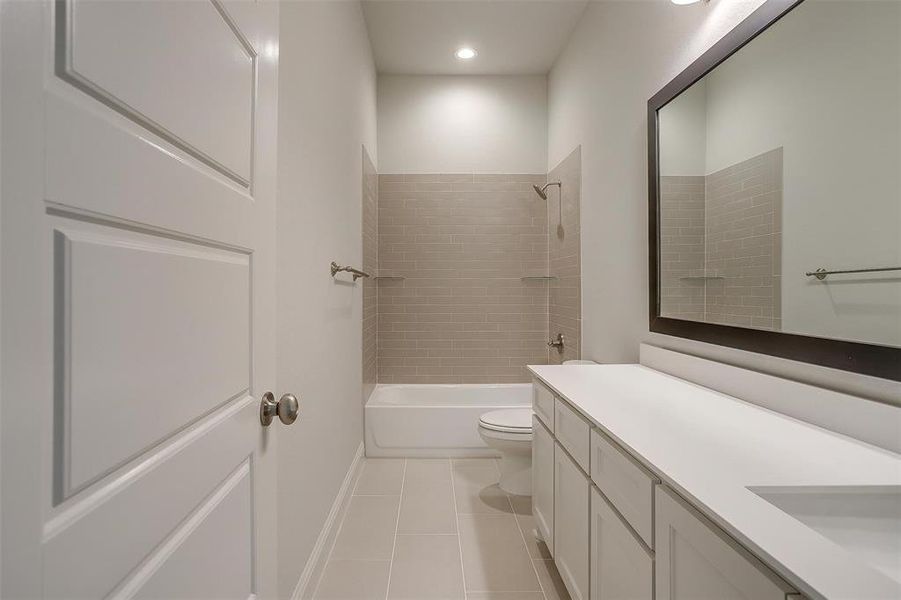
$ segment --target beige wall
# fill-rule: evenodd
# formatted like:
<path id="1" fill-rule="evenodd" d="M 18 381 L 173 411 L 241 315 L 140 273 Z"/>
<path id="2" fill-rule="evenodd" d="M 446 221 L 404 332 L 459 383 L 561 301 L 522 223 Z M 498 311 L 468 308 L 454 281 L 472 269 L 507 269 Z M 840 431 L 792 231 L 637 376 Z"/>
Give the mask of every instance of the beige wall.
<path id="1" fill-rule="evenodd" d="M 554 165 L 581 143 L 584 167 L 582 195 L 583 313 L 583 357 L 604 362 L 637 362 L 639 343 L 645 341 L 738 365 L 855 394 L 895 401 L 898 387 L 887 381 L 648 332 L 647 261 L 647 100 L 703 52 L 761 4 L 763 0 L 720 0 L 679 7 L 665 0 L 641 2 L 603 2 L 590 4 L 567 46 L 549 76 L 549 164 Z"/>
<path id="2" fill-rule="evenodd" d="M 558 333 L 564 334 L 565 344 L 562 352 L 552 349 L 548 352 L 550 364 L 558 364 L 564 361 L 581 358 L 581 236 L 580 213 L 581 189 L 581 148 L 576 148 L 569 156 L 548 173 L 548 182 L 560 181 L 561 189 L 549 188 L 547 205 L 549 274 L 552 278 L 548 283 L 548 335 L 555 339 Z"/>
<path id="3" fill-rule="evenodd" d="M 545 181 L 545 175 L 385 174 L 379 176 L 379 276 L 398 276 L 406 279 L 380 279 L 378 307 L 379 383 L 478 383 L 529 382 L 524 364 L 547 362 L 547 281 L 521 280 L 526 275 L 546 275 L 548 266 L 547 208 L 531 186 Z"/>
<path id="4" fill-rule="evenodd" d="M 290 598 L 347 470 L 362 439 L 361 368 L 362 285 L 337 282 L 328 273 L 331 260 L 359 267 L 362 257 L 361 229 L 362 161 L 361 145 L 366 147 L 376 161 L 376 77 L 360 5 L 356 2 L 285 2 L 280 9 L 279 160 L 278 227 L 278 388 L 275 395 L 290 391 L 300 396 L 300 419 L 290 427 L 272 426 L 279 438 L 279 548 L 278 589 L 280 598 Z"/>

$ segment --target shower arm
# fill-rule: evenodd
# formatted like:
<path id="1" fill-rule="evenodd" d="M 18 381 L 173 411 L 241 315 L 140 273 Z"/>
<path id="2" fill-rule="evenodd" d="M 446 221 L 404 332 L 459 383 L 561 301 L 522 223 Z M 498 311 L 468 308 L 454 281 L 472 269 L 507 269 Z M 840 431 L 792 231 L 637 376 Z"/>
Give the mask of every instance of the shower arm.
<path id="1" fill-rule="evenodd" d="M 562 225 L 562 181 L 556 181 L 554 182 L 550 182 L 545 185 L 543 189 L 546 190 L 550 187 L 554 186 L 558 188 L 559 192 L 558 197 L 558 225 Z"/>
<path id="2" fill-rule="evenodd" d="M 368 278 L 371 277 L 369 273 L 354 268 L 349 266 L 342 266 L 333 261 L 330 266 L 331 274 L 333 278 L 338 272 L 347 272 L 352 274 L 354 283 L 358 279 L 362 277 Z"/>

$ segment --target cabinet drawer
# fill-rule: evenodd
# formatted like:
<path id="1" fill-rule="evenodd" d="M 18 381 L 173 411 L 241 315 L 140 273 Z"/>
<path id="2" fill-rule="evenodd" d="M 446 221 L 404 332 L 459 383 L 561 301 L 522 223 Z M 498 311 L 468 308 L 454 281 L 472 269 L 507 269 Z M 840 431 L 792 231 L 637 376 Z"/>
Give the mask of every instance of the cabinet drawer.
<path id="1" fill-rule="evenodd" d="M 655 488 L 657 547 L 655 560 L 656 600 L 686 600 L 700 598 L 752 598 L 756 600 L 784 600 L 795 597 L 796 591 L 749 552 L 675 493 L 661 484 Z"/>
<path id="2" fill-rule="evenodd" d="M 550 431 L 554 431 L 554 409 L 555 397 L 552 392 L 537 380 L 533 380 L 533 411 L 549 429 Z"/>
<path id="3" fill-rule="evenodd" d="M 555 405 L 554 430 L 555 436 L 559 442 L 570 454 L 585 472 L 589 473 L 590 449 L 590 433 L 591 429 L 588 421 L 586 420 L 565 402 L 557 398 Z"/>
<path id="4" fill-rule="evenodd" d="M 591 478 L 606 497 L 650 548 L 654 549 L 654 526 L 653 522 L 654 486 L 660 482 L 653 474 L 637 462 L 603 433 L 595 429 L 591 433 Z"/>
<path id="5" fill-rule="evenodd" d="M 590 600 L 653 600 L 653 555 L 639 540 L 610 505 L 594 487 L 591 491 L 591 535 Z"/>

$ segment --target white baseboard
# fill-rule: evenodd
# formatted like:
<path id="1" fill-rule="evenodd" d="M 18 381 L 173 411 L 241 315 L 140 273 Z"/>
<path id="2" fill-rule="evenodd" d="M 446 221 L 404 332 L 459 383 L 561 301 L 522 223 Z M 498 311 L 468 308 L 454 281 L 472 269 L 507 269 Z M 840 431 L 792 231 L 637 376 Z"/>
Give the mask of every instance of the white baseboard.
<path id="1" fill-rule="evenodd" d="M 292 595 L 292 600 L 309 600 L 312 596 L 327 561 L 341 522 L 352 495 L 354 485 L 363 462 L 364 446 L 361 442 L 332 505 L 317 539 Z"/>

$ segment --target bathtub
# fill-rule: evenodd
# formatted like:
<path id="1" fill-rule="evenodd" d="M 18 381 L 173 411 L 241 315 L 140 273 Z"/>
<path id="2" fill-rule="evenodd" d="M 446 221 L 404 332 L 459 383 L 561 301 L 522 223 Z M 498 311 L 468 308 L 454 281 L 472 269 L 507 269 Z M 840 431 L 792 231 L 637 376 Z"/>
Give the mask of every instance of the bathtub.
<path id="1" fill-rule="evenodd" d="M 499 455 L 484 443 L 478 433 L 479 415 L 492 410 L 531 407 L 532 384 L 456 384 L 450 385 L 378 384 L 365 405 L 365 444 L 367 457 L 490 457 Z"/>

